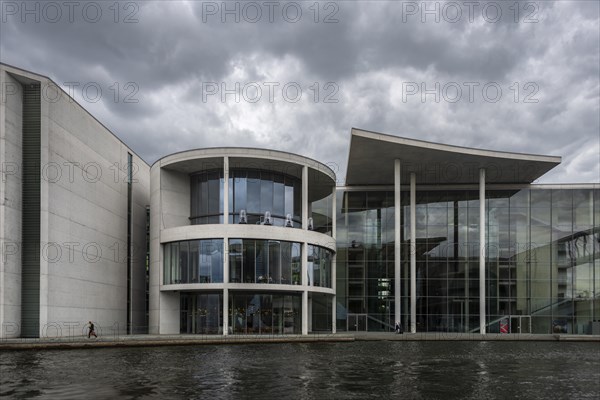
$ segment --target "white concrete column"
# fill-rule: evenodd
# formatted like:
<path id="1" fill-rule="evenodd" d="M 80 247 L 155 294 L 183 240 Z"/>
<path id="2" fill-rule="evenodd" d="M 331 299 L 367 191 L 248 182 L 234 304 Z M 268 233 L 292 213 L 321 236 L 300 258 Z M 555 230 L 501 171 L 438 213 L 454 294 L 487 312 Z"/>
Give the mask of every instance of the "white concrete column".
<path id="1" fill-rule="evenodd" d="M 308 167 L 303 165 L 302 174 L 302 229 L 308 229 Z"/>
<path id="2" fill-rule="evenodd" d="M 224 182 L 223 197 L 223 224 L 229 224 L 229 159 L 226 155 L 223 159 L 224 166 L 223 171 Z M 229 251 L 228 238 L 223 238 L 223 281 L 226 286 L 229 281 Z M 223 294 L 223 335 L 228 336 L 229 319 L 228 321 L 228 310 L 229 306 L 228 301 L 228 289 L 224 287 Z"/>
<path id="3" fill-rule="evenodd" d="M 302 295 L 302 335 L 307 335 L 308 333 L 308 292 L 307 290 L 303 290 Z"/>
<path id="4" fill-rule="evenodd" d="M 411 291 L 410 295 L 411 301 L 410 305 L 411 313 L 411 320 L 410 327 L 411 333 L 416 333 L 416 254 L 416 177 L 415 173 L 411 173 L 410 176 L 410 251 L 410 283 Z"/>
<path id="5" fill-rule="evenodd" d="M 395 260 L 394 268 L 395 274 L 394 287 L 395 321 L 402 321 L 401 314 L 401 211 L 402 213 L 401 204 L 401 161 L 397 159 L 395 160 L 394 179 L 395 201 Z"/>
<path id="6" fill-rule="evenodd" d="M 306 289 L 307 285 L 309 284 L 308 279 L 307 269 L 308 263 L 308 245 L 305 241 L 303 244 L 302 242 L 301 267 L 301 282 L 304 289 L 302 293 L 302 334 L 307 336 L 308 332 L 308 293 Z"/>
<path id="7" fill-rule="evenodd" d="M 479 224 L 480 236 L 479 240 L 480 244 L 479 276 L 480 296 L 480 334 L 486 334 L 486 290 L 485 261 L 486 239 L 485 212 L 486 214 L 485 199 L 485 169 L 481 168 L 479 171 L 479 186 L 480 208 L 480 222 Z"/>
<path id="8" fill-rule="evenodd" d="M 223 214 L 224 224 L 229 224 L 229 159 L 226 155 L 224 158 L 224 165 L 223 174 L 224 180 L 223 201 Z"/>
<path id="9" fill-rule="evenodd" d="M 307 303 L 308 309 L 307 314 L 307 318 L 308 332 L 312 332 L 313 331 L 312 322 L 312 298 L 309 298 L 308 291 L 307 293 Z"/>
<path id="10" fill-rule="evenodd" d="M 337 218 L 337 195 L 336 188 L 334 185 L 332 193 L 332 240 L 335 247 L 336 240 Z M 337 257 L 335 252 L 332 259 L 331 270 L 331 282 L 333 291 L 336 293 L 337 266 Z M 336 316 L 337 306 L 337 302 L 335 293 L 332 300 L 332 333 L 336 333 L 337 315 Z"/>
<path id="11" fill-rule="evenodd" d="M 229 305 L 229 293 L 227 288 L 224 288 L 223 293 L 223 335 L 226 336 L 228 335 L 229 321 L 229 311 L 228 313 Z"/>
<path id="12" fill-rule="evenodd" d="M 229 281 L 229 251 L 228 240 L 230 239 L 226 236 L 223 240 L 223 279 L 224 285 L 227 286 Z M 228 289 L 229 288 L 225 287 L 223 291 L 223 335 L 228 335 L 228 326 L 229 322 L 228 317 Z"/>

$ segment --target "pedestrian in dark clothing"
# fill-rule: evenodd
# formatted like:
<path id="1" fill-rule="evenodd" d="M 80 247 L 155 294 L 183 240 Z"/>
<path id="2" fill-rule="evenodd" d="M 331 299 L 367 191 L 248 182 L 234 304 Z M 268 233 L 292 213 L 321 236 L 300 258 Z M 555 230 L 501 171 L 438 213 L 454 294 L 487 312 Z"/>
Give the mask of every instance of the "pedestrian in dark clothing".
<path id="1" fill-rule="evenodd" d="M 398 334 L 402 334 L 403 332 L 402 326 L 400 322 L 398 321 L 396 321 L 395 326 L 395 332 Z"/>
<path id="2" fill-rule="evenodd" d="M 92 321 L 89 321 L 89 325 L 88 338 L 90 338 L 92 334 L 95 338 L 97 338 L 97 334 L 95 332 L 95 327 Z"/>

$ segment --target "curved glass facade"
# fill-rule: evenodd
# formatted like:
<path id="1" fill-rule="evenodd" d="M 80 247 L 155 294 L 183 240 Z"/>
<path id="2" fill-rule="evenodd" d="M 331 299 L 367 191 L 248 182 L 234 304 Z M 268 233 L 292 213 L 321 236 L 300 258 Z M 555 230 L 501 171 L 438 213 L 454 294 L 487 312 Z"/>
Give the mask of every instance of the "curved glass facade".
<path id="1" fill-rule="evenodd" d="M 332 200 L 333 202 L 333 193 L 326 196 L 321 199 L 314 201 L 309 204 L 310 216 L 312 218 L 313 222 L 312 230 L 332 236 L 332 231 L 333 227 L 332 223 L 333 219 L 332 217 L 333 207 Z"/>
<path id="2" fill-rule="evenodd" d="M 284 174 L 252 169 L 231 169 L 229 180 L 229 223 L 239 223 L 242 209 L 246 214 L 246 224 L 259 224 L 264 223 L 265 212 L 270 212 L 273 226 L 286 226 L 286 217 L 290 214 L 291 220 L 287 224 L 297 228 L 301 228 L 301 179 Z M 191 174 L 190 179 L 191 206 L 190 219 L 192 224 L 216 224 L 223 223 L 223 202 L 224 180 L 222 170 L 213 170 Z"/>
<path id="3" fill-rule="evenodd" d="M 163 280 L 164 284 L 203 283 L 223 283 L 223 239 L 209 239 L 207 240 L 196 240 L 165 243 L 163 257 L 164 273 Z"/>
<path id="4" fill-rule="evenodd" d="M 230 292 L 229 299 L 229 332 L 235 334 L 301 334 L 301 295 L 296 293 L 285 294 L 277 293 L 273 294 L 263 293 Z M 223 297 L 221 293 L 204 293 L 182 292 L 180 298 L 180 333 L 187 334 L 223 334 Z M 323 320 L 323 315 L 319 314 L 315 318 L 313 323 L 319 324 L 320 330 L 327 330 L 327 321 Z M 321 312 L 326 313 L 326 309 Z"/>
<path id="5" fill-rule="evenodd" d="M 229 239 L 229 282 L 234 283 L 256 283 L 298 285 L 302 285 L 301 268 L 302 243 L 261 239 Z M 223 239 L 209 239 L 172 242 L 164 244 L 164 284 L 215 283 L 223 283 Z M 331 267 L 333 252 L 320 246 L 308 245 L 308 254 L 307 277 L 309 286 L 332 288 Z"/>
<path id="6" fill-rule="evenodd" d="M 180 333 L 197 334 L 222 334 L 223 297 L 222 293 L 188 293 L 182 292 L 180 298 Z"/>
<path id="7" fill-rule="evenodd" d="M 288 213 L 292 218 L 292 227 L 301 228 L 301 180 L 293 176 L 261 170 L 247 169 L 231 169 L 229 181 L 229 195 L 230 223 L 239 223 L 240 212 L 245 209 L 248 224 L 258 224 L 264 222 L 264 213 L 269 211 L 273 220 L 272 224 L 276 226 L 285 226 Z"/>
<path id="8" fill-rule="evenodd" d="M 229 278 L 231 283 L 261 283 L 301 285 L 301 244 L 295 242 L 255 239 L 229 239 Z"/>
<path id="9" fill-rule="evenodd" d="M 216 224 L 223 223 L 223 197 L 224 183 L 223 172 L 220 168 L 219 170 L 214 170 L 191 174 L 190 179 L 191 206 L 190 215 L 191 224 Z"/>
<path id="10" fill-rule="evenodd" d="M 308 278 L 308 285 L 313 286 L 330 288 L 332 287 L 331 276 L 331 272 L 333 252 L 323 247 L 312 245 L 308 245 L 308 264 L 307 268 Z"/>
<path id="11" fill-rule="evenodd" d="M 274 294 L 234 292 L 229 296 L 230 316 L 230 329 L 235 334 L 300 334 L 302 325 L 301 318 L 302 314 L 301 309 L 301 294 Z"/>

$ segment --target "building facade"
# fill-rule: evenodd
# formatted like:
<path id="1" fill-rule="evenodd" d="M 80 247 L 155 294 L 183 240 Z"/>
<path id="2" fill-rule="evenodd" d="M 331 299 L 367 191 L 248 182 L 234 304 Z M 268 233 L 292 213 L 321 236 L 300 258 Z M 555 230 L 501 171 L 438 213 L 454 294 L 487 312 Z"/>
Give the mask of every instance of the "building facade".
<path id="1" fill-rule="evenodd" d="M 310 331 L 322 330 L 331 331 L 336 321 L 332 311 L 335 300 L 335 271 L 333 265 L 335 250 L 335 175 L 328 167 L 311 159 L 287 153 L 254 149 L 219 148 L 195 150 L 173 154 L 157 161 L 151 169 L 150 326 L 150 333 L 264 334 L 306 334 Z"/>
<path id="2" fill-rule="evenodd" d="M 0 85 L 2 98 L 0 102 L 0 150 L 2 173 L 0 185 L 0 246 L 1 250 L 0 279 L 0 337 L 48 337 L 81 335 L 88 321 L 93 320 L 103 334 L 121 334 L 147 331 L 146 316 L 146 207 L 149 203 L 149 166 L 127 146 L 47 77 L 0 63 Z"/>
<path id="3" fill-rule="evenodd" d="M 306 157 L 273 150 L 238 148 L 198 149 L 167 155 L 150 166 L 46 77 L 0 63 L 1 96 L 0 111 L 2 179 L 0 186 L 0 237 L 2 252 L 0 268 L 0 337 L 39 337 L 79 335 L 92 319 L 103 333 L 202 334 L 302 334 L 343 331 L 392 331 L 396 320 L 409 332 L 534 333 L 600 334 L 600 183 L 540 185 L 534 182 L 561 162 L 560 157 L 501 152 L 438 144 L 352 128 L 345 185 L 336 187 L 336 176 L 326 165 Z"/>
<path id="4" fill-rule="evenodd" d="M 530 183 L 560 162 L 560 158 L 495 152 L 435 144 L 353 129 L 346 186 L 337 191 L 337 299 L 338 303 L 337 330 L 391 331 L 394 321 L 400 321 L 411 332 L 559 333 L 584 334 L 597 333 L 600 317 L 600 186 L 596 184 L 540 185 Z M 360 165 L 368 165 L 383 172 L 376 183 Z"/>

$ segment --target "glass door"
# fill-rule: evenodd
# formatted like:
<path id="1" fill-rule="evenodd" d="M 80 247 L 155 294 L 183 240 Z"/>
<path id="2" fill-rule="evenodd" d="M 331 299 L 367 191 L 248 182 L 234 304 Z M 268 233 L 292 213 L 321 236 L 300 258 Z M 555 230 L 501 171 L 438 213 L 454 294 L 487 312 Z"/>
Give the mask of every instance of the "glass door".
<path id="1" fill-rule="evenodd" d="M 354 331 L 367 331 L 367 314 L 355 314 L 347 313 L 347 331 L 351 332 Z"/>

